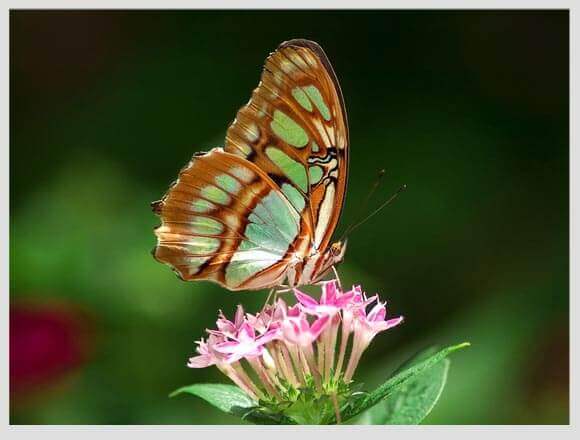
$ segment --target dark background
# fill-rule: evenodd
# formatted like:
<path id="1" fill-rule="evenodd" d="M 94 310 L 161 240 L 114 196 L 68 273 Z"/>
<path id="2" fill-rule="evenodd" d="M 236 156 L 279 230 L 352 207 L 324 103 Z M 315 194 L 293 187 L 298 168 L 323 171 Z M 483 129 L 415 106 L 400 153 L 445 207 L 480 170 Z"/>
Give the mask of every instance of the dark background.
<path id="1" fill-rule="evenodd" d="M 258 82 L 264 59 L 282 41 L 296 37 L 314 39 L 325 49 L 339 77 L 347 105 L 351 136 L 350 181 L 340 230 L 353 220 L 380 167 L 388 173 L 370 207 L 376 206 L 405 182 L 409 190 L 350 237 L 346 263 L 339 268 L 343 281 L 362 283 L 369 294 L 378 291 L 389 300 L 391 314 L 405 314 L 405 324 L 378 337 L 364 357 L 357 377 L 370 387 L 386 377 L 403 357 L 427 345 L 471 341 L 473 347 L 453 357 L 448 386 L 426 423 L 465 424 L 568 423 L 569 167 L 569 17 L 567 11 L 414 11 L 309 11 L 305 12 L 119 11 L 12 11 L 10 19 L 11 321 L 11 424 L 130 424 L 237 423 L 194 398 L 167 398 L 169 392 L 190 382 L 227 381 L 214 370 L 189 370 L 185 364 L 204 328 L 212 326 L 219 307 L 229 315 L 238 301 L 253 311 L 263 303 L 266 293 L 233 294 L 206 282 L 183 283 L 149 255 L 155 241 L 152 230 L 158 223 L 148 204 L 159 198 L 194 152 L 222 145 L 226 128 Z"/>

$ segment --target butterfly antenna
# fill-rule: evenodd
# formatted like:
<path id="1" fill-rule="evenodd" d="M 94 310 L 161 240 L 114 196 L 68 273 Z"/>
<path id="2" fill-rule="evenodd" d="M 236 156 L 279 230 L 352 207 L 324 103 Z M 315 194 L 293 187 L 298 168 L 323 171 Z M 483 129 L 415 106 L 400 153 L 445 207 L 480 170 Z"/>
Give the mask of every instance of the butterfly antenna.
<path id="1" fill-rule="evenodd" d="M 380 184 L 382 179 L 386 173 L 385 169 L 381 169 L 378 174 L 370 190 L 367 195 L 359 205 L 358 212 L 364 213 L 372 196 Z M 345 231 L 342 235 L 341 240 L 350 233 L 354 225 L 360 222 L 361 218 L 359 215 L 359 218 L 348 226 Z"/>
<path id="2" fill-rule="evenodd" d="M 370 219 L 398 197 L 398 195 L 407 189 L 407 185 L 404 184 L 389 198 L 373 211 L 361 220 L 348 229 L 343 235 L 343 239 L 347 233 L 350 233 Z"/>

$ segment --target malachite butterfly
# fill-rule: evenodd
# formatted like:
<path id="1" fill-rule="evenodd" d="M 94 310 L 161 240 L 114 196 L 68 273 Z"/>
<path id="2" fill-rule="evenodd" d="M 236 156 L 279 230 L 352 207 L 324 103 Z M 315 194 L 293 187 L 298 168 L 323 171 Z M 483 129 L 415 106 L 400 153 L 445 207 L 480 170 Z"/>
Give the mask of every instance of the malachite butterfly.
<path id="1" fill-rule="evenodd" d="M 162 224 L 154 230 L 159 242 L 153 252 L 157 260 L 170 266 L 184 280 L 211 280 L 231 290 L 255 290 L 287 284 L 292 287 L 317 282 L 344 257 L 345 246 L 342 242 L 330 243 L 339 219 L 345 197 L 348 169 L 348 128 L 343 96 L 337 78 L 325 53 L 316 42 L 298 39 L 282 43 L 266 60 L 259 84 L 248 103 L 239 110 L 227 133 L 224 147 L 196 154 L 181 172 L 162 200 L 152 203 L 153 211 L 161 217 Z"/>

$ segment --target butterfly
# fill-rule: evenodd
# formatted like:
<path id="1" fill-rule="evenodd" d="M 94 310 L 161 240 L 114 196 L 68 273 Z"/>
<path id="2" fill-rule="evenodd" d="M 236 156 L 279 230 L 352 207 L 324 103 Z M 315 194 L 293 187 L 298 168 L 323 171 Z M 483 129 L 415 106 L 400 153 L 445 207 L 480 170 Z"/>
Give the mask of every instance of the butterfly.
<path id="1" fill-rule="evenodd" d="M 182 280 L 211 280 L 232 291 L 265 289 L 283 285 L 295 287 L 320 281 L 324 275 L 344 258 L 347 243 L 331 241 L 343 207 L 347 183 L 349 138 L 344 99 L 335 73 L 325 53 L 317 43 L 302 39 L 294 39 L 281 44 L 266 60 L 259 83 L 247 104 L 239 110 L 226 135 L 225 145 L 207 152 L 195 154 L 161 200 L 152 203 L 153 210 L 161 219 L 161 225 L 156 228 L 157 244 L 153 252 L 155 259 L 170 266 Z"/>

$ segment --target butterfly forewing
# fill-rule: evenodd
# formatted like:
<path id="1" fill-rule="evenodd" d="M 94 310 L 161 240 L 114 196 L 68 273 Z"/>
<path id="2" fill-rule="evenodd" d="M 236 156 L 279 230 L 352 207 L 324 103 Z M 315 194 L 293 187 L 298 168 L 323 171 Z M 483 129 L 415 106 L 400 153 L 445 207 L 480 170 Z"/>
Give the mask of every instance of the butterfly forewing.
<path id="1" fill-rule="evenodd" d="M 248 104 L 241 109 L 227 132 L 225 150 L 242 156 L 258 165 L 278 184 L 312 229 L 312 245 L 321 252 L 327 247 L 338 222 L 343 203 L 347 180 L 348 150 L 348 132 L 345 109 L 340 88 L 333 70 L 325 54 L 317 44 L 306 40 L 292 40 L 281 45 L 266 61 L 260 83 L 254 91 Z"/>
<path id="2" fill-rule="evenodd" d="M 348 133 L 343 98 L 335 75 L 322 49 L 315 43 L 304 40 L 292 40 L 281 45 L 266 61 L 260 82 L 247 105 L 240 110 L 228 130 L 224 149 L 216 148 L 207 153 L 195 155 L 161 201 L 154 203 L 154 210 L 162 218 L 162 224 L 155 230 L 159 242 L 153 253 L 156 259 L 171 266 L 183 280 L 207 279 L 217 282 L 231 290 L 256 289 L 276 286 L 283 282 L 296 263 L 314 251 L 323 252 L 327 247 L 338 221 L 344 198 L 347 176 L 348 154 Z"/>

